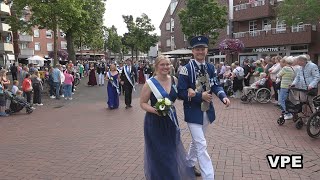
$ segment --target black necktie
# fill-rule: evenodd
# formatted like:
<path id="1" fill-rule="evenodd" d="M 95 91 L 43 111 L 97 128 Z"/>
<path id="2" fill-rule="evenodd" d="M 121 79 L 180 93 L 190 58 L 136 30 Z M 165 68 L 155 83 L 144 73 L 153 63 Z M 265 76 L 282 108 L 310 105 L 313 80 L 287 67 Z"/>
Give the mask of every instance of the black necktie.
<path id="1" fill-rule="evenodd" d="M 205 67 L 202 63 L 200 66 L 200 71 L 202 75 L 205 75 Z"/>

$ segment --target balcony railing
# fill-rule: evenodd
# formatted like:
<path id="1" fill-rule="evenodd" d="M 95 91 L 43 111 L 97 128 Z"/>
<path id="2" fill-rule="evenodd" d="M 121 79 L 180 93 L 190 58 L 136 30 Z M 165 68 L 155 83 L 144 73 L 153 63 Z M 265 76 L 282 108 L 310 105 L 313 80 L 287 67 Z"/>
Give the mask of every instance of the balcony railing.
<path id="1" fill-rule="evenodd" d="M 8 24 L 2 23 L 0 25 L 0 31 L 3 32 L 10 32 L 10 26 Z"/>
<path id="2" fill-rule="evenodd" d="M 261 36 L 262 32 L 266 32 L 267 33 L 271 32 L 271 34 L 275 34 L 288 33 L 292 32 L 290 33 L 304 32 L 306 31 L 306 27 L 311 26 L 310 24 L 302 24 L 304 25 L 293 26 L 289 31 L 288 29 L 284 27 L 280 28 L 272 28 L 268 30 L 259 30 L 251 31 L 241 32 L 233 33 L 234 38 L 241 38 L 246 37 L 246 35 L 250 37 L 254 37 Z"/>
<path id="3" fill-rule="evenodd" d="M 19 41 L 22 42 L 32 42 L 33 40 L 33 36 L 27 35 L 21 35 L 20 33 L 19 37 Z"/>
<path id="4" fill-rule="evenodd" d="M 246 3 L 235 5 L 234 8 L 235 11 L 245 10 L 245 9 L 257 7 L 266 5 L 266 0 L 258 0 L 252 3 Z M 272 0 L 270 0 L 270 4 L 273 5 L 274 5 L 274 1 Z"/>
<path id="5" fill-rule="evenodd" d="M 1 14 L 5 14 L 10 15 L 10 7 L 4 3 L 2 1 L 0 4 L 0 12 Z"/>
<path id="6" fill-rule="evenodd" d="M 20 55 L 25 56 L 30 56 L 30 57 L 34 55 L 34 49 L 20 49 Z"/>
<path id="7" fill-rule="evenodd" d="M 13 52 L 13 44 L 9 43 L 0 43 L 0 51 L 5 52 Z"/>

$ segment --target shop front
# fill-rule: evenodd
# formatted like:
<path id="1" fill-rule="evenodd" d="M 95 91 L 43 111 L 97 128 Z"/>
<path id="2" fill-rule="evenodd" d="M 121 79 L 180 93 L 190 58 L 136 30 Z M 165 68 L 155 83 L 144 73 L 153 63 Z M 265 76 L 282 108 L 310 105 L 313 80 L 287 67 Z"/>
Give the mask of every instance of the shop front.
<path id="1" fill-rule="evenodd" d="M 243 64 L 243 62 L 245 59 L 249 59 L 249 61 L 255 61 L 261 58 L 265 58 L 267 56 L 278 56 L 276 55 L 285 56 L 295 56 L 308 53 L 308 45 L 288 45 L 286 46 L 280 46 L 266 47 L 246 48 L 243 52 L 239 53 L 239 58 L 240 64 Z"/>

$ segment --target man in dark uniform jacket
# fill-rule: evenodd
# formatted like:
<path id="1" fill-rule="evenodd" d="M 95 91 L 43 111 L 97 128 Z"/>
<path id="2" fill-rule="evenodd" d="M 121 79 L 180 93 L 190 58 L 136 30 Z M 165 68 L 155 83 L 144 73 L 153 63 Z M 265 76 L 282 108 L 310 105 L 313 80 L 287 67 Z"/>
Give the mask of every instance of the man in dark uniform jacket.
<path id="1" fill-rule="evenodd" d="M 137 76 L 135 67 L 132 65 L 132 61 L 131 59 L 127 59 L 126 61 L 127 65 L 123 67 L 123 69 L 120 77 L 121 81 L 121 85 L 123 85 L 124 95 L 125 93 L 125 99 L 126 109 L 131 108 L 132 96 L 132 90 L 135 90 L 134 87 L 137 81 Z"/>
<path id="2" fill-rule="evenodd" d="M 99 86 L 104 85 L 104 79 L 106 68 L 104 64 L 105 63 L 100 63 L 102 64 L 98 64 L 97 69 L 98 78 L 98 82 Z"/>
<path id="3" fill-rule="evenodd" d="M 218 79 L 214 66 L 212 64 L 205 62 L 205 58 L 208 52 L 208 38 L 201 36 L 193 38 L 190 42 L 194 59 L 191 59 L 189 63 L 183 67 L 181 69 L 179 73 L 178 94 L 179 98 L 184 101 L 184 118 L 188 125 L 192 137 L 192 141 L 186 158 L 187 160 L 188 166 L 193 167 L 197 176 L 201 175 L 204 180 L 214 180 L 214 171 L 210 156 L 207 151 L 207 143 L 205 137 L 205 133 L 208 126 L 210 124 L 215 120 L 215 113 L 212 100 L 213 96 L 213 92 L 226 106 L 230 106 L 230 102 L 223 89 L 220 85 Z M 198 159 L 201 173 L 195 168 L 195 164 Z"/>

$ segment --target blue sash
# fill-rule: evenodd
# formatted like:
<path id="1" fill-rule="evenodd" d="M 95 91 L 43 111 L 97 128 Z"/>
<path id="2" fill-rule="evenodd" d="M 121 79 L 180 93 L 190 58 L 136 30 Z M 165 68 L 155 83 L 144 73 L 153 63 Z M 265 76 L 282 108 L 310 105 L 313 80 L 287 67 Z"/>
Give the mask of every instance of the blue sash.
<path id="1" fill-rule="evenodd" d="M 131 85 L 132 85 L 134 92 L 135 90 L 135 86 L 133 81 L 132 83 L 131 76 L 131 72 L 128 71 L 128 66 L 125 66 L 123 70 L 124 70 L 126 77 Z"/>
<path id="2" fill-rule="evenodd" d="M 157 80 L 153 77 L 149 79 L 148 78 L 147 82 L 151 90 L 157 99 L 162 99 L 166 98 L 170 99 L 170 97 L 169 95 Z M 176 117 L 175 110 L 174 106 L 171 106 L 171 107 L 168 114 L 169 117 L 175 125 L 178 131 L 179 130 L 180 130 L 178 123 L 178 121 Z"/>
<path id="3" fill-rule="evenodd" d="M 119 85 L 119 83 L 117 79 L 112 80 L 110 79 L 112 76 L 110 70 L 108 73 L 109 82 L 110 81 L 113 87 L 114 86 L 115 87 L 118 94 L 120 94 Z"/>

